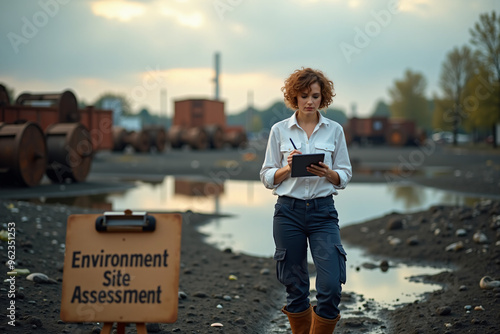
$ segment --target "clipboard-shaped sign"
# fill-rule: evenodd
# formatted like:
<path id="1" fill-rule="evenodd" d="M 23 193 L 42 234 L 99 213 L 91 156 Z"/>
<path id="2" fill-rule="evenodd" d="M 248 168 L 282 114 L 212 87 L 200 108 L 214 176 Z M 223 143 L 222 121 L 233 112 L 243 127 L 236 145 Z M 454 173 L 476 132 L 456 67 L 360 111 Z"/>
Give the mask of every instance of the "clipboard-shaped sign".
<path id="1" fill-rule="evenodd" d="M 103 215 L 95 214 L 73 215 L 68 217 L 61 306 L 61 319 L 66 322 L 120 322 L 141 323 L 145 322 L 174 323 L 177 319 L 181 232 L 182 218 L 180 214 L 148 214 L 127 211 L 123 213 L 111 212 Z"/>

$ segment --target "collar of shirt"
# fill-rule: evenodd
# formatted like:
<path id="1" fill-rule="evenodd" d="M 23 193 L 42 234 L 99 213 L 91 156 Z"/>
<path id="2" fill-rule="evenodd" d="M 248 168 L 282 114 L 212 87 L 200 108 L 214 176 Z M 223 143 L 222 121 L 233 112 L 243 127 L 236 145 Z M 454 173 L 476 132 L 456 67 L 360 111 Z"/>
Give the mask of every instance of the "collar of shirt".
<path id="1" fill-rule="evenodd" d="M 290 128 L 295 125 L 295 126 L 300 127 L 298 123 L 297 116 L 298 111 L 296 111 L 293 115 L 292 117 L 289 117 L 287 125 L 289 129 Z M 326 120 L 326 119 L 318 110 L 319 119 L 318 123 L 316 126 L 315 130 L 320 126 L 323 124 L 326 126 L 330 125 L 329 124 Z"/>

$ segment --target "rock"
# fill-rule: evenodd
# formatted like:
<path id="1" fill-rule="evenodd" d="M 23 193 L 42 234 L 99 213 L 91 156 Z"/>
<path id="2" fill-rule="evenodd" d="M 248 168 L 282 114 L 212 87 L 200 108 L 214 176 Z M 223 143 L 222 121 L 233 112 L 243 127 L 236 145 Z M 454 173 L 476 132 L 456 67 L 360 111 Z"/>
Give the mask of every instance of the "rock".
<path id="1" fill-rule="evenodd" d="M 389 268 L 389 262 L 386 260 L 382 260 L 380 264 L 380 267 L 383 272 L 386 272 Z"/>
<path id="2" fill-rule="evenodd" d="M 373 263 L 368 262 L 364 262 L 362 265 L 363 268 L 371 270 L 379 267 L 379 266 Z"/>
<path id="3" fill-rule="evenodd" d="M 392 246 L 396 246 L 402 243 L 401 239 L 395 237 L 389 236 L 391 237 L 388 237 L 389 244 Z"/>
<path id="4" fill-rule="evenodd" d="M 451 314 L 451 308 L 448 306 L 441 306 L 443 307 L 439 307 L 436 309 L 436 313 L 441 316 L 447 315 Z"/>
<path id="5" fill-rule="evenodd" d="M 228 279 L 232 281 L 234 281 L 238 279 L 239 278 L 235 275 L 229 275 Z"/>
<path id="6" fill-rule="evenodd" d="M 43 324 L 40 318 L 36 317 L 30 317 L 29 322 L 31 324 L 35 326 L 37 327 L 35 328 L 39 328 L 43 326 Z"/>
<path id="7" fill-rule="evenodd" d="M 466 291 L 467 290 L 467 286 L 463 285 L 462 284 L 459 288 L 459 291 Z"/>
<path id="8" fill-rule="evenodd" d="M 260 274 L 263 275 L 268 275 L 270 274 L 270 270 L 268 268 L 264 268 L 260 270 Z"/>
<path id="9" fill-rule="evenodd" d="M 240 317 L 239 317 L 235 319 L 235 323 L 239 325 L 245 325 L 246 323 L 244 319 Z"/>
<path id="10" fill-rule="evenodd" d="M 480 306 L 475 306 L 474 309 L 476 311 L 484 311 L 486 310 L 482 307 L 484 306 L 478 305 Z"/>
<path id="11" fill-rule="evenodd" d="M 458 241 L 460 242 L 453 243 L 449 245 L 444 249 L 447 251 L 458 251 L 464 248 L 464 243 L 462 241 Z"/>
<path id="12" fill-rule="evenodd" d="M 393 218 L 389 220 L 387 224 L 387 230 L 396 230 L 403 229 L 403 220 L 400 218 Z"/>
<path id="13" fill-rule="evenodd" d="M 227 295 L 224 295 L 223 298 L 225 301 L 231 301 L 232 300 L 231 296 Z"/>
<path id="14" fill-rule="evenodd" d="M 410 246 L 414 246 L 419 244 L 419 241 L 418 236 L 415 235 L 410 237 L 406 240 L 406 244 Z"/>
<path id="15" fill-rule="evenodd" d="M 178 299 L 180 300 L 187 299 L 187 297 L 188 297 L 186 293 L 182 291 L 179 291 L 178 294 Z"/>
<path id="16" fill-rule="evenodd" d="M 490 227 L 493 231 L 494 230 L 500 229 L 500 215 L 496 216 L 493 216 L 491 220 Z"/>
<path id="17" fill-rule="evenodd" d="M 221 323 L 213 323 L 209 326 L 214 327 L 223 327 L 223 324 Z"/>
<path id="18" fill-rule="evenodd" d="M 197 291 L 199 292 L 196 292 L 192 295 L 195 297 L 202 298 L 206 298 L 207 296 L 207 294 L 203 292 Z"/>
<path id="19" fill-rule="evenodd" d="M 57 281 L 53 279 L 42 273 L 32 273 L 27 276 L 26 279 L 37 283 L 53 284 L 57 283 Z"/>
<path id="20" fill-rule="evenodd" d="M 479 284 L 482 289 L 490 290 L 492 289 L 499 288 L 500 286 L 500 281 L 494 280 L 489 276 L 485 276 L 483 277 L 482 277 Z"/>
<path id="21" fill-rule="evenodd" d="M 458 229 L 455 233 L 456 236 L 461 237 L 465 236 L 467 235 L 467 231 L 464 229 Z"/>
<path id="22" fill-rule="evenodd" d="M 473 240 L 475 243 L 482 244 L 488 243 L 488 239 L 486 235 L 483 233 L 479 231 L 473 235 Z"/>

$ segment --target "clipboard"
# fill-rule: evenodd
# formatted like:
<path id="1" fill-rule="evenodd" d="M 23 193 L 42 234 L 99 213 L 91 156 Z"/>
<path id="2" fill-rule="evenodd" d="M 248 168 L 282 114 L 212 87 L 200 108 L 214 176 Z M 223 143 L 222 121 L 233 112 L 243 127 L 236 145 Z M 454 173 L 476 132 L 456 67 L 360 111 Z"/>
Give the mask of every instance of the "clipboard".
<path id="1" fill-rule="evenodd" d="M 312 164 L 317 164 L 324 161 L 324 153 L 314 153 L 312 154 L 298 154 L 292 156 L 292 166 L 291 177 L 299 177 L 316 176 L 305 169 Z"/>

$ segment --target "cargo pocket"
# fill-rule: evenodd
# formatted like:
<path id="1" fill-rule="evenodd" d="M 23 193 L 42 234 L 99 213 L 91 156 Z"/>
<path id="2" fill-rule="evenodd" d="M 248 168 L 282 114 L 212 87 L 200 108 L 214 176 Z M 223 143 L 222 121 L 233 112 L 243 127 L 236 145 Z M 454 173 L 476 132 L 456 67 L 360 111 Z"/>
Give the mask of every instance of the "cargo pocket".
<path id="1" fill-rule="evenodd" d="M 282 206 L 282 204 L 280 203 L 276 203 L 275 205 L 274 216 L 277 216 L 278 215 L 280 210 Z"/>
<path id="2" fill-rule="evenodd" d="M 286 249 L 276 248 L 274 255 L 274 259 L 276 262 L 276 273 L 278 281 L 284 284 L 284 277 L 285 265 Z"/>
<path id="3" fill-rule="evenodd" d="M 337 244 L 335 245 L 339 253 L 339 272 L 340 282 L 343 284 L 347 283 L 346 282 L 346 267 L 347 255 L 342 245 L 341 244 Z"/>

